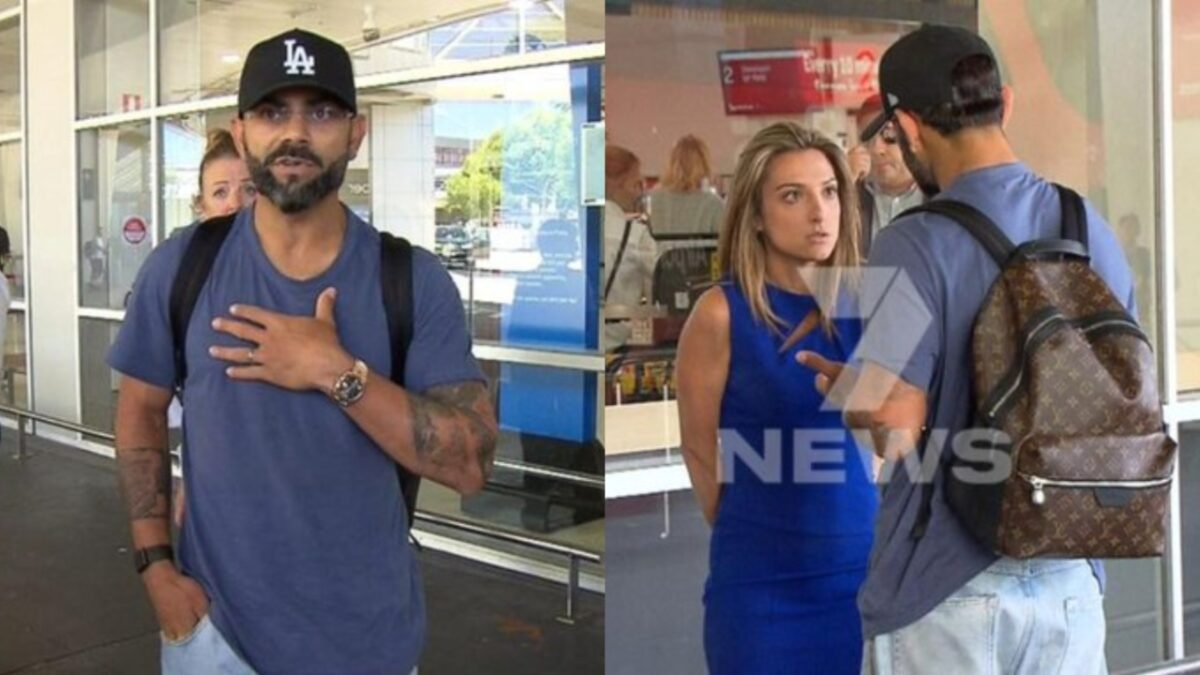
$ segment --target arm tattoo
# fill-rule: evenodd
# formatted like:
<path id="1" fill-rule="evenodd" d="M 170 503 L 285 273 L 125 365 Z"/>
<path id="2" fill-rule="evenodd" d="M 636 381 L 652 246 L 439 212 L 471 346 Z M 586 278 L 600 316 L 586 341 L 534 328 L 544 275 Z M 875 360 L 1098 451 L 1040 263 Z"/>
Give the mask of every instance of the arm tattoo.
<path id="1" fill-rule="evenodd" d="M 468 382 L 432 388 L 422 396 L 411 395 L 410 400 L 415 448 L 421 459 L 437 467 L 461 468 L 474 461 L 485 478 L 491 474 L 497 437 L 489 393 L 485 385 L 479 382 Z"/>
<path id="2" fill-rule="evenodd" d="M 152 519 L 167 519 L 169 511 L 170 467 L 167 450 L 159 447 L 137 447 L 118 450 L 117 457 L 121 487 L 131 520 Z"/>

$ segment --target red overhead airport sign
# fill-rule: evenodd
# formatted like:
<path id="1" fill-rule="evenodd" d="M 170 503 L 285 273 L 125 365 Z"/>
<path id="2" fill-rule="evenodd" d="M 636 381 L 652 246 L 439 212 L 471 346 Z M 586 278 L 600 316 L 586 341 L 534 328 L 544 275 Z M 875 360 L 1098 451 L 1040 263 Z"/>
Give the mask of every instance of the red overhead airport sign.
<path id="1" fill-rule="evenodd" d="M 817 44 L 797 46 L 791 49 L 720 52 L 718 56 L 726 115 L 782 115 L 802 113 L 811 109 L 827 107 L 857 108 L 865 98 L 877 91 L 878 57 L 888 45 L 884 44 L 827 40 Z"/>

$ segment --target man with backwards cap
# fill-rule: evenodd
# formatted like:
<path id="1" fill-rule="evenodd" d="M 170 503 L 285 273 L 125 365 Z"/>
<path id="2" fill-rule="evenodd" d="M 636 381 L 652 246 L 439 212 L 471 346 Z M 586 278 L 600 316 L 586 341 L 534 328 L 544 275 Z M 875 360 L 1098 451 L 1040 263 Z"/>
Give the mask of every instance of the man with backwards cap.
<path id="1" fill-rule="evenodd" d="M 845 409 L 848 426 L 869 431 L 876 451 L 887 460 L 870 567 L 858 600 L 864 624 L 864 674 L 920 673 L 1105 674 L 1105 620 L 1102 604 L 1103 573 L 1098 561 L 1000 558 L 972 537 L 945 501 L 942 480 L 957 434 L 971 427 L 971 334 L 973 321 L 999 269 L 984 250 L 958 223 L 940 215 L 922 212 L 899 218 L 876 235 L 869 266 L 890 270 L 889 274 L 864 275 L 864 307 L 883 297 L 868 323 L 858 354 L 863 364 L 847 398 L 839 385 L 830 396 Z M 1014 100 L 1010 88 L 1002 86 L 994 54 L 983 39 L 964 29 L 926 25 L 896 42 L 883 56 L 879 72 L 884 110 L 865 130 L 868 137 L 893 124 L 905 162 L 923 191 L 971 204 L 992 219 L 1014 244 L 1060 236 L 1061 212 L 1057 190 L 1018 160 L 1003 131 Z M 1091 264 L 1135 317 L 1131 274 L 1114 233 L 1089 204 L 1087 226 Z M 818 373 L 818 387 L 828 391 L 842 366 L 804 352 L 797 359 Z M 923 476 L 932 493 L 923 493 L 921 457 L 935 456 L 933 476 Z M 930 440 L 918 454 L 915 445 L 927 426 Z"/>
<path id="2" fill-rule="evenodd" d="M 253 46 L 244 64 L 232 131 L 261 197 L 237 215 L 194 308 L 187 334 L 187 409 L 185 470 L 188 505 L 176 562 L 170 545 L 166 419 L 175 373 L 167 295 L 195 225 L 158 246 L 143 267 L 108 363 L 121 374 L 116 425 L 117 460 L 131 521 L 137 566 L 162 629 L 163 673 L 336 673 L 343 675 L 415 672 L 426 633 L 423 594 L 395 464 L 466 494 L 480 490 L 491 470 L 497 427 L 482 372 L 474 359 L 457 288 L 435 256 L 418 248 L 412 254 L 413 331 L 403 388 L 389 381 L 391 348 L 380 286 L 380 234 L 338 201 L 337 191 L 366 134 L 366 120 L 358 115 L 351 60 L 342 46 L 309 32 L 294 29 Z"/>
<path id="3" fill-rule="evenodd" d="M 878 231 L 892 222 L 894 218 L 906 210 L 924 202 L 924 196 L 906 165 L 898 144 L 898 136 L 893 122 L 875 129 L 873 134 L 867 136 L 868 126 L 882 111 L 881 97 L 876 93 L 864 101 L 856 116 L 860 132 L 860 140 L 869 157 L 869 169 L 856 183 L 859 198 L 862 233 L 860 244 L 865 258 L 869 253 L 871 244 Z"/>

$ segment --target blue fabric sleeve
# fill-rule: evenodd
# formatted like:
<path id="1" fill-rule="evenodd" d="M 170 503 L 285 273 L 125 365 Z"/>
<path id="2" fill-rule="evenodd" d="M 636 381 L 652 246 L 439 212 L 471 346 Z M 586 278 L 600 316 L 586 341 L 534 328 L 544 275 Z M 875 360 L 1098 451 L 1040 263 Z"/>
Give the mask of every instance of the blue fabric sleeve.
<path id="1" fill-rule="evenodd" d="M 937 285 L 931 263 L 911 239 L 911 234 L 892 225 L 881 231 L 873 243 L 869 263 L 863 274 L 860 306 L 867 323 L 854 362 L 871 361 L 898 375 L 911 384 L 928 391 L 943 348 L 941 330 L 942 307 L 939 300 L 943 296 Z"/>
<path id="2" fill-rule="evenodd" d="M 405 375 L 405 388 L 415 393 L 421 393 L 433 387 L 465 381 L 487 381 L 472 352 L 472 342 L 467 327 L 464 309 L 459 292 L 449 273 L 432 253 L 421 248 L 413 247 L 413 278 L 414 316 L 413 339 L 407 355 Z"/>
<path id="3" fill-rule="evenodd" d="M 175 379 L 174 349 L 169 316 L 169 299 L 172 283 L 193 228 L 189 227 L 178 231 L 154 250 L 140 269 L 133 285 L 124 321 L 108 354 L 107 362 L 110 367 L 124 375 L 168 390 L 174 387 Z"/>

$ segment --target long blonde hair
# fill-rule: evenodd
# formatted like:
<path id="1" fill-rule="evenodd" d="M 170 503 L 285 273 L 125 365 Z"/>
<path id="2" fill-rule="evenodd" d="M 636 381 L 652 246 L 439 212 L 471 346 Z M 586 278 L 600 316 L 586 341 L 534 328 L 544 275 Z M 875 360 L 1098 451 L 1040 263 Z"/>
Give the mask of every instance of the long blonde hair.
<path id="1" fill-rule="evenodd" d="M 662 182 L 666 189 L 678 192 L 690 192 L 698 190 L 703 186 L 705 180 L 711 180 L 711 163 L 707 145 L 696 136 L 688 134 L 678 140 L 671 151 L 666 172 Z"/>
<path id="2" fill-rule="evenodd" d="M 859 252 L 860 220 L 856 190 L 843 152 L 835 143 L 820 133 L 789 122 L 781 122 L 769 126 L 757 132 L 740 154 L 730 191 L 718 248 L 718 261 L 722 275 L 727 275 L 737 284 L 748 303 L 755 319 L 780 333 L 789 328 L 773 310 L 767 297 L 766 244 L 761 232 L 763 193 L 769 163 L 776 157 L 792 151 L 815 150 L 821 152 L 832 166 L 837 181 L 841 215 L 837 239 L 832 254 L 816 266 L 828 268 L 813 276 L 815 283 L 809 285 L 819 307 L 832 310 L 836 306 L 843 288 L 857 284 L 857 269 L 861 262 Z M 820 318 L 826 334 L 833 333 L 832 318 L 822 311 Z"/>

